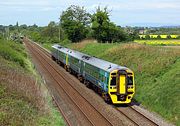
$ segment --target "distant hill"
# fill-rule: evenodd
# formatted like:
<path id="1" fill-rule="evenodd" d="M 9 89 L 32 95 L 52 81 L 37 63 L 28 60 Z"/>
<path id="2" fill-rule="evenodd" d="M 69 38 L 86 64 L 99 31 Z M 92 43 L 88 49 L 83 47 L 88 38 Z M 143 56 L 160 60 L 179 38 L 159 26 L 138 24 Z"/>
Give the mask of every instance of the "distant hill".
<path id="1" fill-rule="evenodd" d="M 180 28 L 180 25 L 175 25 L 171 26 L 161 26 L 159 27 L 166 28 Z"/>
<path id="2" fill-rule="evenodd" d="M 157 27 L 170 28 L 180 28 L 180 24 L 171 24 L 157 23 L 131 23 L 129 24 L 122 24 L 122 26 L 129 26 L 136 27 L 134 26 L 141 27 Z"/>

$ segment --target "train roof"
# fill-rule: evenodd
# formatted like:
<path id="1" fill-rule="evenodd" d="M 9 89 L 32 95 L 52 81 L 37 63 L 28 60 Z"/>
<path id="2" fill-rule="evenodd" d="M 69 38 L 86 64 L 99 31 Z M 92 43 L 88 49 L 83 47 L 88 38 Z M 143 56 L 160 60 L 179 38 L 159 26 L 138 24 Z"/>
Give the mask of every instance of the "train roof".
<path id="1" fill-rule="evenodd" d="M 90 57 L 89 59 L 84 60 L 85 62 L 94 66 L 98 66 L 99 68 L 104 70 L 110 72 L 116 69 L 128 69 L 128 68 L 121 66 L 118 65 L 104 60 L 94 57 Z"/>
<path id="2" fill-rule="evenodd" d="M 89 64 L 97 67 L 108 72 L 111 72 L 112 70 L 119 69 L 125 69 L 123 70 L 129 69 L 129 68 L 122 66 L 120 66 L 116 64 L 100 59 L 93 56 L 88 55 L 74 50 L 66 48 L 56 44 L 57 45 L 51 46 L 53 47 L 60 51 L 61 51 L 80 60 L 82 60 L 87 63 Z"/>
<path id="3" fill-rule="evenodd" d="M 66 53 L 70 50 L 69 49 L 64 47 L 57 44 L 53 45 L 52 48 L 54 48 L 62 52 Z"/>

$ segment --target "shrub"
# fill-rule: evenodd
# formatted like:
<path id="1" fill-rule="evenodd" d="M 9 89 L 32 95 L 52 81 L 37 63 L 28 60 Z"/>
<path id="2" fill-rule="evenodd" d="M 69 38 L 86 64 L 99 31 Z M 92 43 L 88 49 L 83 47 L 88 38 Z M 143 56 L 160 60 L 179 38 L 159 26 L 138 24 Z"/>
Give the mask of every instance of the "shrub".
<path id="1" fill-rule="evenodd" d="M 60 44 L 65 45 L 69 44 L 70 43 L 72 42 L 68 39 L 64 39 L 61 43 L 60 41 Z"/>
<path id="2" fill-rule="evenodd" d="M 159 35 L 158 34 L 157 39 L 161 39 L 161 36 Z"/>
<path id="3" fill-rule="evenodd" d="M 167 35 L 167 39 L 172 39 L 170 35 Z"/>
<path id="4" fill-rule="evenodd" d="M 25 60 L 23 56 L 26 56 L 25 52 L 23 51 L 20 44 L 18 44 L 19 46 L 19 48 L 16 44 L 16 43 L 4 41 L 0 41 L 0 56 L 1 56 L 7 60 L 16 62 L 18 64 L 22 67 L 25 68 Z"/>
<path id="5" fill-rule="evenodd" d="M 150 39 L 150 35 L 146 35 L 145 38 L 145 39 L 149 40 L 147 39 Z"/>

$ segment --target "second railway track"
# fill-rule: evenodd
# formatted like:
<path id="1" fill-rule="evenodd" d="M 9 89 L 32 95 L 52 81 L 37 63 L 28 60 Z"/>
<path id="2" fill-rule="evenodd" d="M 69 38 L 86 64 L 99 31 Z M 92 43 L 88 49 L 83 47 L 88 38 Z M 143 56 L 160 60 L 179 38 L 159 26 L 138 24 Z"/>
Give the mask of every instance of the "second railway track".
<path id="1" fill-rule="evenodd" d="M 128 107 L 123 107 L 125 108 L 121 107 L 116 107 L 116 110 L 123 114 L 125 116 L 132 122 L 136 125 L 143 126 L 158 126 L 158 124 L 157 124 L 150 119 L 145 116 L 141 113 L 136 110 L 130 106 Z"/>

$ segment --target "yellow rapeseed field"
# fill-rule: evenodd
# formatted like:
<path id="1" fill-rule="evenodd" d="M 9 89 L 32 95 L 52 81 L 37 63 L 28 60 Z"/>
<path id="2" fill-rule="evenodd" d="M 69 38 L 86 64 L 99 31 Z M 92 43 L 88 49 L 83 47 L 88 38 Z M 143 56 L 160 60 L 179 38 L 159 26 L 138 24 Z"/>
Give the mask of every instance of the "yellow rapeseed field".
<path id="1" fill-rule="evenodd" d="M 165 39 L 169 36 L 167 35 L 160 35 L 160 37 L 163 39 Z M 152 38 L 157 38 L 158 36 L 159 35 L 149 35 L 151 39 Z M 180 35 L 170 35 L 172 39 L 173 37 L 174 39 L 178 37 Z M 140 38 L 145 38 L 147 36 L 145 35 L 139 35 Z"/>
<path id="2" fill-rule="evenodd" d="M 179 45 L 180 47 L 180 40 L 136 40 L 133 42 L 136 42 L 142 44 L 155 45 Z"/>

